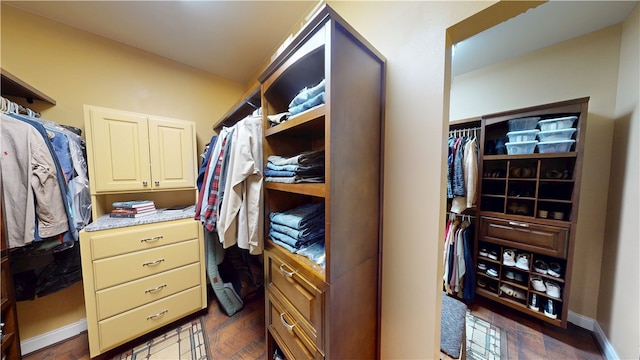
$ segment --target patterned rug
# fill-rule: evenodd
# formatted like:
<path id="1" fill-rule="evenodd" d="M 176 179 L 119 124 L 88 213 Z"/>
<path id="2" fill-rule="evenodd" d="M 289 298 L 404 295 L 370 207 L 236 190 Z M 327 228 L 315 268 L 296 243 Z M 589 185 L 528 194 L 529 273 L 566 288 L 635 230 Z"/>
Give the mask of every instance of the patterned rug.
<path id="1" fill-rule="evenodd" d="M 209 353 L 209 349 L 207 337 L 205 332 L 204 319 L 199 317 L 170 330 L 163 334 L 136 346 L 114 357 L 113 360 L 138 360 L 142 359 L 159 360 L 180 360 L 184 359 L 197 360 L 203 360 L 212 359 Z"/>
<path id="2" fill-rule="evenodd" d="M 469 312 L 466 313 L 466 359 L 471 360 L 491 360 L 508 359 L 507 348 L 507 335 L 505 330 L 493 325 L 486 321 L 473 315 Z"/>

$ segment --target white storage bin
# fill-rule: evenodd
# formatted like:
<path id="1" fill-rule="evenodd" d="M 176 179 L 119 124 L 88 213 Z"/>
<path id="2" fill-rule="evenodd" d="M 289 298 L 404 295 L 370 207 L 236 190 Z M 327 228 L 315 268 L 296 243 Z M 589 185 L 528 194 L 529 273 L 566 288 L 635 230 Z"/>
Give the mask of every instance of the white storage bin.
<path id="1" fill-rule="evenodd" d="M 533 140 L 535 141 L 521 142 L 514 143 L 508 142 L 505 144 L 507 149 L 507 154 L 511 155 L 520 154 L 530 154 L 534 153 L 535 148 L 538 141 Z"/>
<path id="2" fill-rule="evenodd" d="M 563 117 L 551 119 L 542 120 L 538 122 L 541 131 L 548 131 L 564 129 L 571 128 L 574 122 L 577 118 L 577 116 L 569 116 L 567 117 Z"/>
<path id="3" fill-rule="evenodd" d="M 536 136 L 539 132 L 539 130 L 535 129 L 534 130 L 516 131 L 508 132 L 507 135 L 509 139 L 509 142 L 513 143 L 522 142 L 528 142 L 536 140 Z"/>
<path id="4" fill-rule="evenodd" d="M 522 118 L 513 119 L 509 120 L 509 131 L 519 131 L 532 130 L 536 128 L 540 117 L 526 117 Z"/>
<path id="5" fill-rule="evenodd" d="M 561 140 L 559 141 L 554 141 L 540 142 L 537 144 L 539 153 L 550 153 L 565 152 L 569 152 L 572 146 L 575 142 L 575 140 Z"/>
<path id="6" fill-rule="evenodd" d="M 575 132 L 576 132 L 576 128 L 568 128 L 568 129 L 545 131 L 539 132 L 538 137 L 540 142 L 556 141 L 565 140 L 570 140 Z"/>

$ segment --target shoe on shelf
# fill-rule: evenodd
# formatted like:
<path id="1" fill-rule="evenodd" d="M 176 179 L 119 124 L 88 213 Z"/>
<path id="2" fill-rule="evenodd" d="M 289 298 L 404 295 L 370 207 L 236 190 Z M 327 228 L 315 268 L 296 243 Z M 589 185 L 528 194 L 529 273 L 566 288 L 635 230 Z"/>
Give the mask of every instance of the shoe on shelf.
<path id="1" fill-rule="evenodd" d="M 515 258 L 515 251 L 511 249 L 508 249 L 503 252 L 503 264 L 509 266 L 514 266 L 516 265 Z"/>
<path id="2" fill-rule="evenodd" d="M 492 280 L 489 284 L 489 289 L 494 292 L 496 292 L 498 290 L 497 286 L 497 282 L 493 281 Z"/>
<path id="3" fill-rule="evenodd" d="M 515 279 L 515 275 L 513 271 L 509 270 L 506 270 L 505 273 L 505 277 L 508 279 L 513 280 Z"/>
<path id="4" fill-rule="evenodd" d="M 561 290 L 560 291 L 560 286 L 554 282 L 550 281 L 546 281 L 545 283 L 546 287 L 546 294 L 554 298 L 560 298 L 560 294 Z"/>
<path id="5" fill-rule="evenodd" d="M 481 248 L 479 252 L 479 255 L 483 257 L 488 257 L 488 252 L 486 248 Z"/>
<path id="6" fill-rule="evenodd" d="M 538 260 L 534 261 L 533 267 L 535 271 L 541 274 L 547 274 L 548 270 L 548 267 L 546 263 L 542 260 Z"/>
<path id="7" fill-rule="evenodd" d="M 484 271 L 486 271 L 487 267 L 485 263 L 480 262 L 477 266 L 479 270 Z"/>
<path id="8" fill-rule="evenodd" d="M 561 278 L 561 265 L 560 267 L 559 263 L 553 262 L 548 265 L 548 267 L 547 274 L 551 276 L 559 278 L 560 276 Z"/>
<path id="9" fill-rule="evenodd" d="M 556 307 L 553 301 L 554 300 L 548 299 L 547 303 L 545 304 L 544 311 L 544 315 L 550 318 L 555 319 L 557 318 L 557 314 Z"/>
<path id="10" fill-rule="evenodd" d="M 516 262 L 515 266 L 520 269 L 529 271 L 529 259 L 530 255 L 526 253 L 519 253 L 516 258 Z"/>
<path id="11" fill-rule="evenodd" d="M 489 268 L 486 272 L 489 276 L 496 277 L 498 276 L 498 272 L 496 268 Z"/>
<path id="12" fill-rule="evenodd" d="M 537 298 L 537 294 L 533 293 L 535 294 L 532 294 L 531 301 L 529 307 L 531 309 L 535 311 L 539 311 L 538 301 Z"/>
<path id="13" fill-rule="evenodd" d="M 526 301 L 526 295 L 524 291 L 520 289 L 516 288 L 513 289 L 513 294 L 512 296 L 517 299 L 520 300 Z"/>
<path id="14" fill-rule="evenodd" d="M 545 292 L 548 290 L 547 289 L 541 277 L 537 276 L 532 276 L 531 279 L 531 284 L 534 289 L 541 292 Z"/>
<path id="15" fill-rule="evenodd" d="M 484 278 L 480 277 L 477 282 L 478 286 L 479 286 L 483 288 L 487 287 L 486 286 L 486 282 Z"/>
<path id="16" fill-rule="evenodd" d="M 518 272 L 515 272 L 514 275 L 514 279 L 519 282 L 524 282 L 524 278 L 522 274 Z"/>
<path id="17" fill-rule="evenodd" d="M 513 296 L 514 292 L 514 290 L 511 286 L 504 284 L 500 287 L 500 294 L 505 294 L 509 296 Z"/>
<path id="18" fill-rule="evenodd" d="M 495 250 L 491 250 L 488 254 L 488 256 L 489 258 L 494 260 L 498 260 L 498 254 Z"/>

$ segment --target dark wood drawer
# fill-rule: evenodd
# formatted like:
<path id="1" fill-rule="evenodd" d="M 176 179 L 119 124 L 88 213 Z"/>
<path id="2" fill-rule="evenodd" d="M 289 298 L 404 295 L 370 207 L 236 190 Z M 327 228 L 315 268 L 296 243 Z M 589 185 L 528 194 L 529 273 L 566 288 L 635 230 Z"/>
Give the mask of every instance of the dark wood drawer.
<path id="1" fill-rule="evenodd" d="M 324 355 L 319 351 L 300 326 L 300 324 L 285 306 L 269 291 L 267 291 L 267 325 L 268 329 L 288 358 L 297 359 L 323 359 Z"/>
<path id="2" fill-rule="evenodd" d="M 318 286 L 319 282 L 308 278 L 300 271 L 299 265 L 292 261 L 284 259 L 278 256 L 272 251 L 265 250 L 265 269 L 267 280 L 267 287 L 272 294 L 286 306 L 291 307 L 290 313 L 298 322 L 308 335 L 314 342 L 318 348 L 323 349 L 324 345 L 322 328 L 323 324 L 324 294 L 323 287 Z"/>
<path id="3" fill-rule="evenodd" d="M 569 229 L 560 227 L 539 224 L 491 217 L 481 217 L 480 224 L 480 241 L 487 241 L 505 246 L 515 246 L 523 250 L 551 256 L 559 258 L 566 258 L 569 233 Z"/>

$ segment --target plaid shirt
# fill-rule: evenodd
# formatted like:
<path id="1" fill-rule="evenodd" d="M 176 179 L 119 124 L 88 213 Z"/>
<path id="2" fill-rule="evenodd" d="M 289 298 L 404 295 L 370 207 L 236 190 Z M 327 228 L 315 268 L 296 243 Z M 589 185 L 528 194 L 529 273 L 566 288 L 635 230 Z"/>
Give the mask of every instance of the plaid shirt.
<path id="1" fill-rule="evenodd" d="M 213 170 L 214 171 L 209 193 L 208 196 L 207 206 L 202 218 L 205 228 L 209 231 L 213 231 L 216 229 L 216 225 L 218 214 L 218 193 L 221 169 L 224 156 L 227 137 L 225 137 L 222 143 L 221 150 Z"/>

